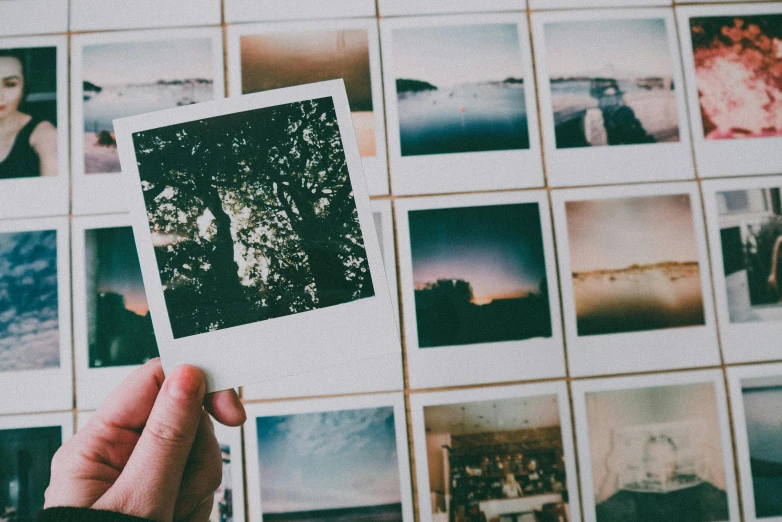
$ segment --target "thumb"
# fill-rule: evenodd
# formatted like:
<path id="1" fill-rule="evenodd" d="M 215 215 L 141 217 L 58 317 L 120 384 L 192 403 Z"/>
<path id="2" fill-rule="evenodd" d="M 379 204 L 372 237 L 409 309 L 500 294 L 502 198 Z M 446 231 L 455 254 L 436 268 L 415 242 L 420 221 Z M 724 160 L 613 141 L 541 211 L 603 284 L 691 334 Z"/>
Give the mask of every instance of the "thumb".
<path id="1" fill-rule="evenodd" d="M 93 507 L 97 509 L 104 509 L 161 522 L 172 520 L 183 473 L 195 438 L 205 396 L 206 384 L 202 372 L 196 367 L 184 365 L 176 368 L 164 381 L 148 419 L 136 446 L 125 467 L 115 483 Z"/>

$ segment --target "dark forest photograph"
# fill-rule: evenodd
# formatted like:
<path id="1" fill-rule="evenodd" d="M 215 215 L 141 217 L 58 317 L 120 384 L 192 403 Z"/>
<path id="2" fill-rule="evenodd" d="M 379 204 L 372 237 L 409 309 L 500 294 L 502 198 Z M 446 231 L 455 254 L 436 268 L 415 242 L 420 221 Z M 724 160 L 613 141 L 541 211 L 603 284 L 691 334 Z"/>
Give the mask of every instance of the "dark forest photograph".
<path id="1" fill-rule="evenodd" d="M 347 303 L 375 295 L 333 99 L 328 97 L 224 115 L 133 133 L 133 141 L 153 243 L 173 336 L 179 338 Z"/>

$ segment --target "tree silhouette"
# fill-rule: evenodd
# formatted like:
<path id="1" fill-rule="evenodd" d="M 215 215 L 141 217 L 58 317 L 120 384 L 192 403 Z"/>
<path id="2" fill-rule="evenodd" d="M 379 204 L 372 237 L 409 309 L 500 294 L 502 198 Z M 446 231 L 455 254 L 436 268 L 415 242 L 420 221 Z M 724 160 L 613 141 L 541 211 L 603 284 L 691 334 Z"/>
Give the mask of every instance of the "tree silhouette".
<path id="1" fill-rule="evenodd" d="M 335 305 L 374 295 L 368 264 L 333 101 L 331 97 L 220 116 L 136 133 L 133 138 L 157 260 L 174 337 L 180 337 Z"/>

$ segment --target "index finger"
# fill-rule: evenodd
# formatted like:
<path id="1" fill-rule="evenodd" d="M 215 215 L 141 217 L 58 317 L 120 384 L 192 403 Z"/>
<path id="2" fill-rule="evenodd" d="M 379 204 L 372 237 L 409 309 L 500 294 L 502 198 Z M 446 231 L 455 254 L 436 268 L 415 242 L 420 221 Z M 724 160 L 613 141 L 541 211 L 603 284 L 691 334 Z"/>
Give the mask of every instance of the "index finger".
<path id="1" fill-rule="evenodd" d="M 137 369 L 121 382 L 101 405 L 93 416 L 91 420 L 96 420 L 110 427 L 140 432 L 145 426 L 161 388 L 165 377 L 159 357 L 149 361 Z"/>

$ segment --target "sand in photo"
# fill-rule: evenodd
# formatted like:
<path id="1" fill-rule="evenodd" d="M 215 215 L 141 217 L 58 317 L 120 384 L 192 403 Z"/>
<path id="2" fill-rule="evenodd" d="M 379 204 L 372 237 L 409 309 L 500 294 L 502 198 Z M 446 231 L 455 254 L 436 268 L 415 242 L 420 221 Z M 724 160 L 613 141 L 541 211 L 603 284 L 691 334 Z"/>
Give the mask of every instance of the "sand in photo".
<path id="1" fill-rule="evenodd" d="M 690 29 L 693 47 L 693 55 L 704 137 L 708 140 L 731 139 L 782 136 L 782 54 L 782 13 L 744 16 L 695 17 L 690 19 Z"/>
<path id="2" fill-rule="evenodd" d="M 298 414 L 256 418 L 261 486 L 260 494 L 264 520 L 270 521 L 401 522 L 403 518 L 394 417 L 394 407 L 385 407 Z"/>
<path id="3" fill-rule="evenodd" d="M 449 514 L 451 520 L 470 519 L 494 520 L 520 512 L 536 513 L 535 520 L 569 520 L 568 488 L 558 400 L 556 395 L 536 396 L 442 405 L 423 406 L 430 491 L 432 498 L 432 518 L 436 520 Z"/>
<path id="4" fill-rule="evenodd" d="M 545 23 L 545 37 L 556 143 L 558 149 L 581 147 L 654 143 L 679 141 L 678 115 L 672 64 L 665 19 L 621 19 L 555 22 Z"/>
<path id="5" fill-rule="evenodd" d="M 245 94 L 336 79 L 344 80 L 361 157 L 372 157 L 376 155 L 375 120 L 373 110 L 368 31 L 364 29 L 338 29 L 337 30 L 288 33 L 276 33 L 245 35 L 240 37 L 242 93 Z"/>
<path id="6" fill-rule="evenodd" d="M 57 232 L 53 230 L 39 231 L 0 233 L 0 372 L 55 368 L 60 366 L 60 344 L 57 261 Z"/>
<path id="7" fill-rule="evenodd" d="M 760 321 L 782 321 L 782 199 L 779 187 L 727 191 L 716 193 L 719 217 L 720 235 L 728 301 L 728 309 L 731 322 L 738 323 Z"/>
<path id="8" fill-rule="evenodd" d="M 393 51 L 402 156 L 506 150 L 529 149 L 529 144 L 520 38 L 517 24 L 497 24 L 399 28 L 393 30 Z"/>
<path id="9" fill-rule="evenodd" d="M 721 434 L 714 383 L 661 386 L 613 391 L 590 392 L 586 394 L 586 408 L 597 522 L 648 522 L 666 520 L 681 522 L 729 521 L 728 497 L 721 445 Z"/>
<path id="10" fill-rule="evenodd" d="M 123 42 L 88 45 L 82 49 L 84 135 L 73 139 L 84 139 L 85 174 L 121 172 L 112 120 L 214 99 L 212 64 L 212 38 L 192 39 Z"/>
<path id="11" fill-rule="evenodd" d="M 537 203 L 514 204 L 415 210 L 409 211 L 408 215 L 415 295 L 415 305 L 419 347 L 424 348 L 519 340 L 552 335 L 548 289 L 539 207 Z"/>

